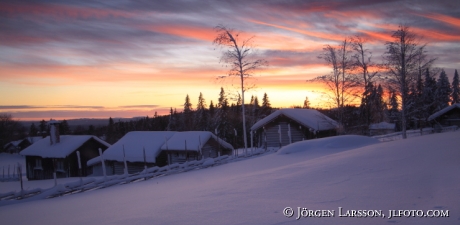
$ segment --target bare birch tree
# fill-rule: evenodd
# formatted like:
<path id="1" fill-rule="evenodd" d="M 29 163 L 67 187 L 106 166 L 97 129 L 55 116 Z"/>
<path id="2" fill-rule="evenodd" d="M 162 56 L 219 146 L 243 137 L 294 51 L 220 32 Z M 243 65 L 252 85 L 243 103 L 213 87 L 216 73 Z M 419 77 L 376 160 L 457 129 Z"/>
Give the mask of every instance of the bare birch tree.
<path id="1" fill-rule="evenodd" d="M 215 26 L 215 28 L 217 35 L 213 42 L 216 45 L 222 47 L 223 50 L 220 62 L 227 64 L 230 68 L 226 76 L 220 76 L 220 78 L 234 77 L 238 77 L 241 89 L 242 107 L 243 133 L 245 153 L 247 150 L 247 137 L 246 130 L 245 103 L 244 93 L 249 89 L 246 85 L 246 80 L 254 75 L 254 72 L 264 66 L 268 65 L 268 62 L 264 59 L 258 59 L 255 55 L 255 50 L 252 44 L 253 37 L 243 40 L 239 40 L 239 33 L 222 25 Z"/>
<path id="2" fill-rule="evenodd" d="M 401 112 L 400 114 L 401 118 L 402 138 L 407 139 L 406 131 L 408 111 L 408 101 L 409 85 L 416 83 L 419 74 L 421 58 L 425 61 L 424 51 L 425 45 L 420 45 L 417 36 L 412 32 L 408 26 L 404 25 L 400 25 L 397 31 L 392 34 L 394 41 L 386 43 L 386 48 L 387 50 L 384 55 L 385 64 L 385 68 L 388 75 L 387 84 L 395 86 L 401 98 Z M 433 63 L 429 59 L 428 62 Z"/>
<path id="3" fill-rule="evenodd" d="M 366 40 L 358 36 L 351 38 L 352 46 L 352 48 L 355 54 L 352 56 L 354 61 L 355 69 L 359 70 L 362 75 L 362 85 L 364 88 L 369 84 L 367 83 L 372 82 L 373 78 L 378 74 L 378 65 L 372 62 L 371 57 L 372 59 L 372 52 L 370 52 L 370 50 L 365 47 L 366 41 Z M 370 70 L 373 66 L 374 70 Z"/>
<path id="4" fill-rule="evenodd" d="M 319 81 L 325 83 L 331 94 L 330 96 L 337 108 L 337 117 L 340 123 L 343 125 L 343 109 L 345 105 L 351 103 L 356 97 L 357 92 L 356 88 L 359 84 L 359 80 L 356 75 L 352 73 L 354 65 L 352 57 L 352 46 L 349 39 L 345 39 L 339 46 L 326 45 L 323 49 L 323 53 L 318 58 L 325 60 L 326 64 L 332 68 L 332 72 L 328 75 L 320 76 L 309 81 Z"/>

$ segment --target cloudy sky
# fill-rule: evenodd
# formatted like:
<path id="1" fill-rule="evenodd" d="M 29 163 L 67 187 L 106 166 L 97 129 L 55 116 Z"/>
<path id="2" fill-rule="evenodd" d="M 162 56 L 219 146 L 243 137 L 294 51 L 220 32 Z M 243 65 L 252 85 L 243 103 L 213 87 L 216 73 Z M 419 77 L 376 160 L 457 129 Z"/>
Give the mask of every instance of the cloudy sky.
<path id="1" fill-rule="evenodd" d="M 368 40 L 368 47 L 373 53 L 373 61 L 379 63 L 385 50 L 385 42 L 391 40 L 391 35 L 401 23 L 409 25 L 413 31 L 422 36 L 430 56 L 438 58 L 436 66 L 444 68 L 452 78 L 454 69 L 460 69 L 460 2 L 452 0 L 420 1 L 363 0 L 303 1 L 286 0 L 250 1 L 245 0 L 221 1 L 202 0 L 136 1 L 24 1 L 2 0 L 0 6 L 0 112 L 6 112 L 21 120 L 126 117 L 153 115 L 155 111 L 165 115 L 171 106 L 181 112 L 185 97 L 188 93 L 195 106 L 199 93 L 203 93 L 208 105 L 212 99 L 216 103 L 221 86 L 229 92 L 236 92 L 230 81 L 217 80 L 217 76 L 226 75 L 226 67 L 218 62 L 222 51 L 211 43 L 216 35 L 214 27 L 221 24 L 239 31 L 242 37 L 254 37 L 254 45 L 258 54 L 269 62 L 269 66 L 258 72 L 254 81 L 258 86 L 246 94 L 261 97 L 266 91 L 274 107 L 288 107 L 302 104 L 307 95 L 315 107 L 322 104 L 321 96 L 324 91 L 319 84 L 307 83 L 307 79 L 329 73 L 329 69 L 317 58 L 325 44 L 337 44 L 347 36 L 359 35 Z"/>

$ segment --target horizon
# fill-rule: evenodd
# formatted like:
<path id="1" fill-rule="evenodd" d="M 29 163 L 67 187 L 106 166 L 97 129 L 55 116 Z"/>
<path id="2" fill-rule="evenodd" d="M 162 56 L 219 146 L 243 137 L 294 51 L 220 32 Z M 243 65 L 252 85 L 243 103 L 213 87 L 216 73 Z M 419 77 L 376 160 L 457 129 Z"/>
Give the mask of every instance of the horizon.
<path id="1" fill-rule="evenodd" d="M 451 82 L 454 69 L 460 69 L 460 3 L 448 1 L 389 2 L 376 0 L 372 1 L 353 0 L 324 2 L 318 1 L 290 2 L 245 2 L 242 10 L 239 2 L 167 1 L 155 1 L 148 3 L 133 2 L 121 3 L 41 1 L 24 3 L 8 0 L 0 3 L 0 17 L 4 22 L 0 27 L 0 96 L 0 113 L 11 114 L 14 119 L 27 120 L 87 118 L 103 119 L 111 117 L 126 118 L 153 116 L 156 110 L 160 116 L 168 114 L 171 107 L 181 111 L 187 93 L 194 107 L 201 91 L 208 107 L 211 99 L 215 105 L 221 86 L 228 94 L 235 93 L 235 88 L 230 81 L 222 82 L 215 78 L 227 73 L 226 66 L 218 62 L 222 52 L 212 42 L 216 35 L 214 27 L 221 24 L 240 32 L 243 39 L 254 36 L 255 48 L 261 57 L 268 61 L 269 66 L 260 69 L 254 78 L 257 88 L 245 93 L 245 104 L 254 94 L 261 101 L 263 94 L 267 93 L 273 107 L 287 108 L 302 104 L 308 95 L 312 107 L 327 108 L 325 85 L 305 81 L 332 71 L 319 57 L 325 44 L 336 45 L 345 38 L 358 35 L 367 40 L 367 47 L 372 53 L 372 61 L 380 64 L 385 48 L 385 44 L 400 24 L 408 24 L 414 32 L 422 38 L 421 44 L 426 43 L 427 56 L 437 58 L 435 67 L 444 68 Z"/>

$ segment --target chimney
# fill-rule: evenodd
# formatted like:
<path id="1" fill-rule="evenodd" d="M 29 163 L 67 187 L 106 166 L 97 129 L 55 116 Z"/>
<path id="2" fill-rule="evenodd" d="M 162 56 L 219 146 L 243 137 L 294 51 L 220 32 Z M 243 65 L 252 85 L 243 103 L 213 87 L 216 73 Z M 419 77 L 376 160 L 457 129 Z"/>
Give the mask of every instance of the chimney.
<path id="1" fill-rule="evenodd" d="M 50 119 L 49 126 L 50 124 L 50 141 L 51 145 L 55 144 L 60 142 L 59 127 L 59 122 L 53 119 Z"/>

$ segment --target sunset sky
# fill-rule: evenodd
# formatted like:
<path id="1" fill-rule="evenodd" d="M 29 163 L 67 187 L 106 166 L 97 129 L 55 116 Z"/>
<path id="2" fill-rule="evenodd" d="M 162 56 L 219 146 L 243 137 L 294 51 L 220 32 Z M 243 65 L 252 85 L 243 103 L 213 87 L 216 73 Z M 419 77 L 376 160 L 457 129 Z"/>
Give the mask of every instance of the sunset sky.
<path id="1" fill-rule="evenodd" d="M 226 67 L 218 62 L 222 51 L 211 43 L 217 33 L 212 29 L 219 24 L 241 31 L 243 37 L 254 37 L 254 42 L 259 54 L 269 62 L 269 66 L 258 72 L 255 77 L 256 88 L 246 94 L 247 102 L 252 94 L 260 98 L 267 93 L 274 107 L 288 107 L 302 104 L 307 95 L 314 106 L 324 106 L 324 90 L 319 84 L 307 83 L 306 80 L 329 73 L 330 69 L 317 57 L 325 44 L 337 44 L 348 36 L 359 35 L 369 40 L 368 47 L 373 53 L 373 61 L 380 64 L 385 47 L 384 42 L 391 40 L 391 35 L 401 23 L 407 24 L 428 43 L 427 49 L 430 56 L 438 58 L 435 66 L 444 68 L 452 81 L 454 69 L 460 69 L 460 2 L 453 0 L 419 1 L 360 0 L 310 1 L 261 1 L 213 1 L 183 0 L 153 1 L 25 1 L 2 0 L 0 7 L 0 113 L 10 113 L 15 119 L 24 120 L 152 116 L 156 110 L 159 114 L 167 114 L 171 106 L 181 112 L 185 97 L 188 93 L 194 107 L 201 91 L 209 106 L 211 100 L 216 103 L 221 86 L 229 93 L 234 93 L 238 90 L 228 81 L 220 81 L 215 78 L 226 74 Z"/>

